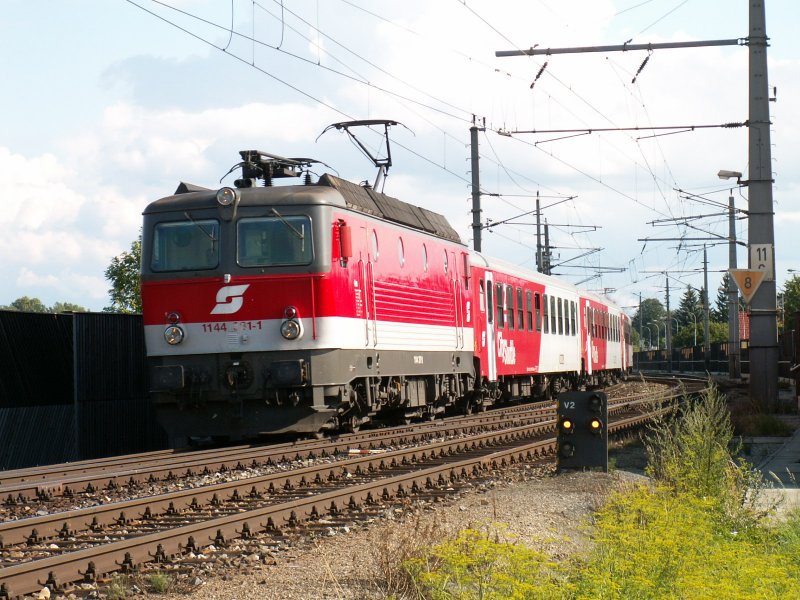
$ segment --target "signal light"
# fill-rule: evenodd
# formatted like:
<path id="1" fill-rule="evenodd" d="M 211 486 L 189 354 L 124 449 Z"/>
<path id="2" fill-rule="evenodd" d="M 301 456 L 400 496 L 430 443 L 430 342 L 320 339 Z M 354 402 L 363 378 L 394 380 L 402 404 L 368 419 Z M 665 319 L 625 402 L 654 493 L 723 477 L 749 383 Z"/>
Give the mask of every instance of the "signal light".
<path id="1" fill-rule="evenodd" d="M 558 470 L 569 469 L 581 469 L 597 467 L 607 471 L 608 459 L 607 398 L 603 392 L 565 392 L 558 396 Z"/>
<path id="2" fill-rule="evenodd" d="M 559 444 L 559 453 L 561 457 L 569 458 L 573 456 L 575 452 L 575 448 L 573 444 L 569 442 L 564 442 Z"/>

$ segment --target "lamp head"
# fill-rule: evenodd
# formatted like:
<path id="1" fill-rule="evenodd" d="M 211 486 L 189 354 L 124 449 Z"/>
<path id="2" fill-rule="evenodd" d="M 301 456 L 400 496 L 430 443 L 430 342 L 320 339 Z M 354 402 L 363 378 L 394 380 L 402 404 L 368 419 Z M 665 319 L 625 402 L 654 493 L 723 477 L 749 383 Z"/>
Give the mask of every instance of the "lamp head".
<path id="1" fill-rule="evenodd" d="M 741 172 L 726 170 L 720 170 L 718 173 L 718 177 L 721 179 L 731 179 L 736 178 L 738 182 L 742 176 Z"/>

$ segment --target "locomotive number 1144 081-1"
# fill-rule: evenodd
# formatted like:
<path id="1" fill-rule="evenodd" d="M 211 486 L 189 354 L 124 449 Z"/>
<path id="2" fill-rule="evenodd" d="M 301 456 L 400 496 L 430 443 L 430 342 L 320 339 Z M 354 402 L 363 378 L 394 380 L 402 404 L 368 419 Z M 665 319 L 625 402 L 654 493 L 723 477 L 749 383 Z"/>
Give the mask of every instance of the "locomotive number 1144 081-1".
<path id="1" fill-rule="evenodd" d="M 204 333 L 227 332 L 254 331 L 262 330 L 262 321 L 237 321 L 233 322 L 202 323 L 202 330 Z"/>

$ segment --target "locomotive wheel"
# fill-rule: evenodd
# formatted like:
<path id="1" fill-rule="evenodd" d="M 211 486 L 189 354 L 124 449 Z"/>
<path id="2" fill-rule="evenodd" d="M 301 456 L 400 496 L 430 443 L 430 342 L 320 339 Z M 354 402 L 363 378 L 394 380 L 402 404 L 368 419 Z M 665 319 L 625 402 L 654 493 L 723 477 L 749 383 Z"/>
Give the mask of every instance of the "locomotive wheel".
<path id="1" fill-rule="evenodd" d="M 344 432 L 351 433 L 355 433 L 359 431 L 361 426 L 362 422 L 361 418 L 354 414 L 348 417 L 344 417 L 340 422 L 340 429 Z"/>

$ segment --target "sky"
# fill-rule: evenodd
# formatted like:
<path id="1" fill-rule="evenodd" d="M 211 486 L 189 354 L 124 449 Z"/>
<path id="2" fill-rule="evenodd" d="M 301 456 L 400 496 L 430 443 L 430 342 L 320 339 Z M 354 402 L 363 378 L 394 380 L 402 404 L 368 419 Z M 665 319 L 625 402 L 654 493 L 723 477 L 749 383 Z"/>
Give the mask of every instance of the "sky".
<path id="1" fill-rule="evenodd" d="M 674 307 L 687 287 L 703 286 L 702 241 L 643 239 L 727 236 L 729 222 L 722 206 L 732 192 L 738 210 L 747 211 L 747 189 L 716 177 L 721 169 L 747 173 L 747 128 L 707 127 L 748 120 L 748 49 L 742 46 L 496 58 L 496 50 L 736 39 L 748 37 L 748 0 L 256 0 L 42 0 L 5 0 L 0 15 L 4 93 L 0 95 L 0 179 L 6 191 L 0 218 L 0 306 L 26 295 L 50 304 L 67 301 L 97 311 L 110 304 L 104 269 L 138 237 L 142 211 L 149 202 L 171 194 L 181 180 L 216 189 L 245 148 L 318 159 L 351 181 L 374 180 L 376 170 L 342 132 L 320 133 L 331 123 L 355 119 L 392 119 L 404 124 L 390 129 L 393 161 L 384 192 L 446 215 L 466 243 L 472 246 L 469 130 L 474 118 L 486 128 L 479 136 L 483 223 L 503 223 L 483 229 L 483 253 L 535 270 L 535 199 L 538 192 L 554 250 L 553 272 L 586 289 L 605 292 L 623 307 L 636 307 L 639 296 L 663 299 L 667 272 Z M 795 0 L 766 0 L 769 80 L 776 101 L 770 103 L 777 288 L 800 267 L 800 243 L 795 242 L 800 221 L 800 42 L 797 37 L 798 11 Z M 712 302 L 728 262 L 728 246 L 708 241 L 709 283 Z M 381 137 L 366 130 L 363 141 L 379 152 Z M 747 218 L 740 212 L 736 237 L 747 240 Z M 738 249 L 739 267 L 747 266 L 746 249 Z"/>

